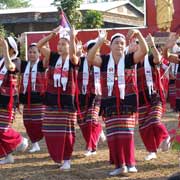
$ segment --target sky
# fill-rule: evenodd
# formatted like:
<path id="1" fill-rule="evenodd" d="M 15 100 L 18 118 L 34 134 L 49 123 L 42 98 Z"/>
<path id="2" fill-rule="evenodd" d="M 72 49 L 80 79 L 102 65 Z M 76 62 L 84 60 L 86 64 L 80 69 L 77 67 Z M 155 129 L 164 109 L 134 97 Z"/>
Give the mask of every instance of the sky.
<path id="1" fill-rule="evenodd" d="M 50 5 L 53 1 L 54 0 L 31 0 L 31 3 L 33 7 L 49 7 Z"/>

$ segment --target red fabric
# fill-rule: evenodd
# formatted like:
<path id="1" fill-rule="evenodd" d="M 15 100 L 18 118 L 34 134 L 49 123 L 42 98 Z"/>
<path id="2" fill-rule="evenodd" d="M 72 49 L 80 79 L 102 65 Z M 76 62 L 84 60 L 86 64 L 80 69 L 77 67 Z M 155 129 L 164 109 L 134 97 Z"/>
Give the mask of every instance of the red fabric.
<path id="1" fill-rule="evenodd" d="M 20 133 L 16 132 L 13 128 L 8 128 L 7 131 L 2 132 L 1 130 L 0 133 L 0 158 L 4 157 L 8 154 L 14 151 L 18 146 L 21 142 L 22 141 L 22 137 Z"/>
<path id="2" fill-rule="evenodd" d="M 58 104 L 58 108 L 60 112 L 61 109 L 61 89 L 62 88 L 58 87 L 58 100 L 57 98 Z"/>
<path id="3" fill-rule="evenodd" d="M 26 129 L 26 131 L 32 143 L 33 143 L 37 142 L 43 138 L 42 127 L 42 122 L 44 118 L 45 106 L 40 104 L 32 104 L 31 107 L 31 109 L 28 108 L 28 105 L 24 105 L 23 112 L 23 119 L 24 125 Z"/>
<path id="4" fill-rule="evenodd" d="M 148 105 L 149 103 L 146 96 L 145 89 L 145 76 L 142 75 L 141 78 L 141 84 L 142 86 L 141 87 L 142 89 L 145 102 L 145 105 Z M 143 70 L 144 70 L 144 69 L 143 68 Z"/>
<path id="5" fill-rule="evenodd" d="M 28 107 L 30 110 L 31 102 L 31 87 L 32 89 L 31 84 L 31 73 L 30 73 L 28 81 L 28 85 L 27 98 L 28 98 L 27 101 Z"/>
<path id="6" fill-rule="evenodd" d="M 176 92 L 175 88 L 176 90 L 175 83 L 172 84 L 170 84 L 169 87 L 169 96 L 168 100 L 169 98 L 170 107 L 173 109 L 177 108 L 176 107 L 176 95 L 175 90 Z"/>
<path id="7" fill-rule="evenodd" d="M 61 163 L 62 160 L 67 160 L 71 159 L 72 154 L 73 150 L 73 148 L 75 140 L 75 136 L 74 136 L 71 134 L 65 133 L 67 134 L 61 133 L 48 133 L 44 132 L 45 139 L 48 149 L 48 151 L 52 159 L 57 163 Z"/>
<path id="8" fill-rule="evenodd" d="M 159 93 L 162 103 L 163 112 L 165 112 L 166 107 L 166 103 L 165 94 L 163 92 L 163 88 L 164 88 L 161 81 L 161 78 L 159 70 L 157 68 L 157 76 L 156 74 L 157 82 L 156 80 L 157 84 L 157 88 L 159 89 Z"/>
<path id="9" fill-rule="evenodd" d="M 108 144 L 109 148 L 110 156 L 110 162 L 115 165 L 116 168 L 120 168 L 123 165 L 130 166 L 134 166 L 135 164 L 134 147 L 134 135 L 128 134 L 130 135 L 124 135 L 120 134 L 122 135 L 117 135 L 109 137 L 107 137 Z"/>
<path id="10" fill-rule="evenodd" d="M 77 70 L 74 70 L 75 84 L 75 89 L 76 93 L 75 91 L 76 97 L 77 111 L 77 113 L 80 119 L 82 119 L 81 111 L 80 108 L 79 97 L 79 93 L 78 80 L 77 81 L 78 77 L 78 73 Z"/>
<path id="11" fill-rule="evenodd" d="M 117 70 L 117 66 L 115 66 L 116 68 L 115 69 L 116 73 L 115 78 L 116 78 L 114 82 L 115 88 L 116 102 L 117 114 L 120 115 L 120 109 L 119 111 L 120 105 L 120 93 L 118 85 L 118 77 Z"/>
<path id="12" fill-rule="evenodd" d="M 36 79 L 35 91 L 40 93 L 42 95 L 45 93 L 47 85 L 47 80 L 45 72 L 37 72 Z M 23 79 L 24 73 L 21 73 L 21 78 L 22 76 L 20 87 L 20 91 L 18 92 L 23 93 L 24 91 L 24 87 L 23 82 L 24 84 Z M 31 77 L 31 72 L 30 75 Z"/>
<path id="13" fill-rule="evenodd" d="M 43 138 L 42 127 L 42 121 L 24 121 L 24 125 L 26 129 L 26 134 L 27 132 L 29 139 L 30 137 L 31 142 L 34 143 L 39 141 Z"/>
<path id="14" fill-rule="evenodd" d="M 102 130 L 102 127 L 100 123 L 99 122 L 91 121 L 92 122 L 88 122 L 80 124 L 79 124 L 82 134 L 86 142 L 86 149 L 89 150 L 95 150 L 97 149 L 97 145 L 99 140 L 100 134 Z"/>
<path id="15" fill-rule="evenodd" d="M 76 91 L 75 84 L 74 70 L 75 69 L 71 67 L 69 70 L 68 75 L 68 81 L 66 89 L 66 91 L 64 91 L 62 90 L 62 86 L 60 87 L 61 91 L 61 94 L 63 94 L 75 96 Z M 54 77 L 53 79 L 54 73 L 54 68 L 50 66 L 48 69 L 47 74 L 48 83 L 47 86 L 47 90 L 45 90 L 49 93 L 53 94 L 57 94 L 58 92 L 57 93 L 57 89 L 58 88 L 54 87 Z"/>
<path id="16" fill-rule="evenodd" d="M 164 124 L 160 123 L 158 124 L 152 124 L 152 125 L 145 128 L 139 130 L 141 137 L 146 148 L 148 152 L 156 152 L 159 146 L 168 136 L 168 132 Z"/>
<path id="17" fill-rule="evenodd" d="M 136 94 L 137 90 L 137 86 L 135 82 L 136 82 L 135 79 L 136 78 L 135 75 L 135 68 L 133 69 L 125 69 L 125 85 L 126 83 L 125 91 L 125 95 L 127 96 L 132 94 Z M 107 79 L 107 70 L 106 72 L 102 72 L 101 70 L 101 79 L 102 95 L 103 99 L 104 97 L 108 97 Z M 114 87 L 113 89 L 112 96 L 116 96 L 116 91 Z"/>

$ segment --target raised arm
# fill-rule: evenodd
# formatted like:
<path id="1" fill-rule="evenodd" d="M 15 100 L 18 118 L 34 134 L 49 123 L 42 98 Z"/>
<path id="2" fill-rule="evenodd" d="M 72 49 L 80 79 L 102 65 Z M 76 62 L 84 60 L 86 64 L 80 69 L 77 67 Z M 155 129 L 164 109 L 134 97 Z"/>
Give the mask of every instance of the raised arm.
<path id="1" fill-rule="evenodd" d="M 74 28 L 73 26 L 70 32 L 70 40 L 69 51 L 69 55 L 71 62 L 75 65 L 77 65 L 79 61 L 79 59 L 76 54 L 76 45 L 75 40 L 77 33 Z"/>
<path id="2" fill-rule="evenodd" d="M 151 34 L 149 34 L 146 39 L 147 43 L 149 47 L 150 49 L 151 47 L 151 51 L 153 55 L 153 62 L 156 64 L 160 64 L 161 62 L 162 57 L 155 45 L 154 39 Z"/>
<path id="3" fill-rule="evenodd" d="M 171 33 L 163 49 L 163 57 L 167 59 L 171 62 L 178 64 L 179 64 L 180 60 L 179 56 L 176 54 L 169 53 L 169 49 L 171 49 L 175 44 L 178 37 L 178 34 L 174 33 Z"/>
<path id="4" fill-rule="evenodd" d="M 37 47 L 41 53 L 44 57 L 43 66 L 44 64 L 45 68 L 48 63 L 50 56 L 50 50 L 46 45 L 49 40 L 56 36 L 59 31 L 60 27 L 59 26 L 53 30 L 52 31 L 50 34 L 44 37 L 40 40 L 39 41 L 37 44 Z"/>
<path id="5" fill-rule="evenodd" d="M 16 67 L 14 63 L 12 61 L 9 54 L 9 49 L 7 41 L 2 37 L 0 37 L 0 45 L 2 48 L 3 57 L 5 58 L 5 64 L 6 68 L 10 71 L 14 71 Z"/>
<path id="6" fill-rule="evenodd" d="M 92 65 L 100 67 L 102 63 L 102 60 L 100 56 L 96 56 L 97 53 L 99 49 L 100 49 L 104 42 L 106 42 L 107 34 L 106 30 L 105 32 L 104 30 L 104 35 L 101 35 L 101 32 L 99 32 L 99 36 L 98 40 L 94 46 L 88 51 L 87 58 L 89 64 Z"/>
<path id="7" fill-rule="evenodd" d="M 135 29 L 131 29 L 128 33 L 127 35 L 127 39 L 131 40 L 133 38 L 137 38 L 139 41 L 139 46 L 137 50 L 134 54 L 134 63 L 136 64 L 142 60 L 148 52 L 148 47 L 146 42 L 140 31 Z"/>

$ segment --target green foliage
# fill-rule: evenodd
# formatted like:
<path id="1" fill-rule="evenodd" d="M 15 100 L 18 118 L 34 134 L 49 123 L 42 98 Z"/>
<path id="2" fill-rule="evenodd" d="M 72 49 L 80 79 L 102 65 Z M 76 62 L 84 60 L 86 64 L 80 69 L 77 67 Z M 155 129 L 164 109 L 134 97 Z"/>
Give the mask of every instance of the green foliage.
<path id="1" fill-rule="evenodd" d="M 83 0 L 53 0 L 55 1 L 51 4 L 54 5 L 60 10 L 61 10 L 62 8 L 65 13 L 71 25 L 75 25 L 77 27 L 81 21 L 82 20 L 82 16 L 80 11 L 76 10 L 79 8 L 82 1 Z"/>
<path id="2" fill-rule="evenodd" d="M 6 37 L 7 33 L 7 32 L 3 25 L 0 25 L 0 36 L 5 37 Z"/>
<path id="3" fill-rule="evenodd" d="M 87 29 L 100 28 L 102 27 L 104 23 L 103 22 L 103 17 L 101 13 L 97 11 L 93 10 L 88 10 L 83 16 L 83 18 L 81 28 Z"/>
<path id="4" fill-rule="evenodd" d="M 25 54 L 26 50 L 25 43 L 23 44 L 21 44 L 20 49 L 20 58 L 21 60 L 25 60 L 26 58 Z"/>
<path id="5" fill-rule="evenodd" d="M 144 4 L 144 0 L 130 0 L 131 2 L 137 6 L 138 6 L 142 7 Z"/>
<path id="6" fill-rule="evenodd" d="M 29 7 L 30 5 L 28 0 L 0 0 L 0 9 L 15 8 L 25 7 Z"/>

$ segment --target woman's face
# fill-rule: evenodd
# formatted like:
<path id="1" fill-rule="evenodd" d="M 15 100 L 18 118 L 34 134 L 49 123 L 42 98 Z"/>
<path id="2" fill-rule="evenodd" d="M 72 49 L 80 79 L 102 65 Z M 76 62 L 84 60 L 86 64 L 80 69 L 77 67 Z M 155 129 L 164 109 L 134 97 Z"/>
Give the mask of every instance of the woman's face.
<path id="1" fill-rule="evenodd" d="M 37 47 L 35 46 L 31 46 L 33 47 L 29 47 L 28 52 L 28 60 L 32 62 L 34 62 L 38 59 L 40 55 Z"/>
<path id="2" fill-rule="evenodd" d="M 68 40 L 61 38 L 58 43 L 57 48 L 57 50 L 60 55 L 65 54 L 69 54 L 69 44 Z"/>
<path id="3" fill-rule="evenodd" d="M 112 53 L 118 55 L 122 55 L 124 53 L 126 45 L 126 43 L 125 39 L 121 38 L 116 38 L 112 41 L 111 45 L 111 49 Z"/>

